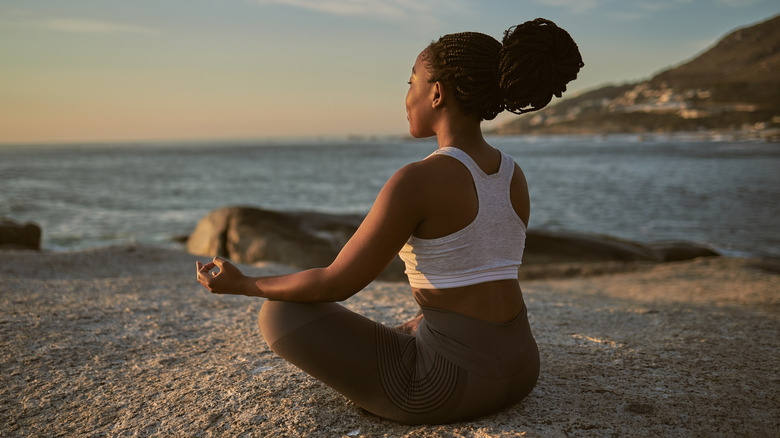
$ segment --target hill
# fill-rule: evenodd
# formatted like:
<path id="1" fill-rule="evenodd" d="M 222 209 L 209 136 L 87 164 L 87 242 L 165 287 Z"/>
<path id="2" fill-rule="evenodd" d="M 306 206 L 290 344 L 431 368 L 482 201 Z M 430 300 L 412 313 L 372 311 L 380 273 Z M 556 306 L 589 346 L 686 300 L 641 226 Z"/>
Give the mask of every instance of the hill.
<path id="1" fill-rule="evenodd" d="M 664 133 L 686 131 L 737 131 L 769 134 L 780 129 L 780 21 L 779 15 L 760 23 L 733 31 L 721 39 L 713 47 L 686 63 L 664 71 L 645 81 L 621 85 L 609 85 L 566 100 L 538 112 L 529 114 L 498 127 L 496 134 L 598 134 L 621 133 Z"/>

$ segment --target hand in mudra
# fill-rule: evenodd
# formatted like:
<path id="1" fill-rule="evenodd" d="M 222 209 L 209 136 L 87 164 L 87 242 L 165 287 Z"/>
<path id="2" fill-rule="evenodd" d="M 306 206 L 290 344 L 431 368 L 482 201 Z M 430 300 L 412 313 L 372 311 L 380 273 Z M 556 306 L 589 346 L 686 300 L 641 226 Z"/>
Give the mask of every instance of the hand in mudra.
<path id="1" fill-rule="evenodd" d="M 243 294 L 247 286 L 248 278 L 233 264 L 219 257 L 215 257 L 212 262 L 206 263 L 205 265 L 200 262 L 196 262 L 197 274 L 197 278 L 198 282 L 211 292 L 219 294 Z"/>

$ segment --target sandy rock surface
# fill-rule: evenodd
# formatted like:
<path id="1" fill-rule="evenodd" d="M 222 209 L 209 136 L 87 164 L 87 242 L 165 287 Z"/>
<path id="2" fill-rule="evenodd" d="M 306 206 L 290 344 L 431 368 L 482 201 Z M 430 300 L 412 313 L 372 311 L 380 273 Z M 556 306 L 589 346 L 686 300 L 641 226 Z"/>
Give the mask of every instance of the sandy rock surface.
<path id="1" fill-rule="evenodd" d="M 195 282 L 194 257 L 180 251 L 139 247 L 120 247 L 70 253 L 4 252 L 0 279 L 0 436 L 292 436 L 363 437 L 666 436 L 776 436 L 780 427 L 780 275 L 762 269 L 752 260 L 716 258 L 652 265 L 611 273 L 606 269 L 582 270 L 602 275 L 536 279 L 522 282 L 532 327 L 540 347 L 542 369 L 537 388 L 523 402 L 478 421 L 439 426 L 403 426 L 367 414 L 330 389 L 272 354 L 258 332 L 256 318 L 262 299 L 211 295 Z M 416 314 L 414 302 L 404 284 L 376 282 L 346 302 L 346 306 L 392 326 Z M 282 273 L 290 269 L 276 264 L 247 268 L 253 274 Z"/>

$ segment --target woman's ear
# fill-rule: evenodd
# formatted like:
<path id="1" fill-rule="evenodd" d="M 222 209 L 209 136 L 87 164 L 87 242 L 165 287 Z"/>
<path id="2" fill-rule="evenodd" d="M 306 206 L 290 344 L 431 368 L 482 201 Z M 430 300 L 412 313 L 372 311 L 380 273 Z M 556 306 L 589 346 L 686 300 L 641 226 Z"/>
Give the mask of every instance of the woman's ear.
<path id="1" fill-rule="evenodd" d="M 435 109 L 443 107 L 446 96 L 445 88 L 441 82 L 438 81 L 433 84 L 432 109 L 433 107 Z"/>

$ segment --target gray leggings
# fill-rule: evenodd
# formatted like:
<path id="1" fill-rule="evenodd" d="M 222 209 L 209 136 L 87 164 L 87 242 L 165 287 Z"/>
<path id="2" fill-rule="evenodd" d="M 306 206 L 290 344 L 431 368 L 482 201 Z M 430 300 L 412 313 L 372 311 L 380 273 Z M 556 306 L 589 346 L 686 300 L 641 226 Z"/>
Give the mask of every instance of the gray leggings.
<path id="1" fill-rule="evenodd" d="M 303 304 L 269 300 L 263 304 L 259 317 L 259 324 L 263 337 L 274 352 L 345 396 L 364 409 L 379 416 L 406 424 L 441 424 L 472 419 L 489 414 L 515 403 L 527 395 L 535 385 L 539 371 L 539 357 L 537 347 L 529 326 L 525 308 L 512 322 L 501 324 L 490 323 L 451 312 L 430 308 L 422 308 L 424 317 L 415 336 L 405 334 L 368 319 L 336 303 Z"/>

